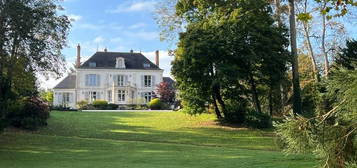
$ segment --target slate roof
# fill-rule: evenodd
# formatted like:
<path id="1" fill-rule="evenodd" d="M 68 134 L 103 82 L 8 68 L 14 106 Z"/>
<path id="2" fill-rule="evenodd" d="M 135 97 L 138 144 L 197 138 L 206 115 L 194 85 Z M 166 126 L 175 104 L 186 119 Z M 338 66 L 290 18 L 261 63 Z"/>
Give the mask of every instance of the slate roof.
<path id="1" fill-rule="evenodd" d="M 121 52 L 97 52 L 79 67 L 81 68 L 79 69 L 115 69 L 116 59 L 117 58 L 119 57 L 124 58 L 125 62 L 126 69 L 138 69 L 157 70 L 161 70 L 158 66 L 153 63 L 142 54 L 141 53 Z M 88 64 L 93 62 L 97 63 L 96 64 L 96 67 L 90 67 Z M 144 67 L 144 64 L 150 64 L 150 67 Z"/>
<path id="2" fill-rule="evenodd" d="M 69 75 L 58 84 L 53 88 L 55 89 L 75 89 L 76 83 L 76 75 L 71 75 L 73 74 Z"/>
<path id="3" fill-rule="evenodd" d="M 175 83 L 176 83 L 174 80 L 169 77 L 163 77 L 163 82 L 165 82 L 169 84 L 169 86 L 174 88 L 175 87 Z"/>

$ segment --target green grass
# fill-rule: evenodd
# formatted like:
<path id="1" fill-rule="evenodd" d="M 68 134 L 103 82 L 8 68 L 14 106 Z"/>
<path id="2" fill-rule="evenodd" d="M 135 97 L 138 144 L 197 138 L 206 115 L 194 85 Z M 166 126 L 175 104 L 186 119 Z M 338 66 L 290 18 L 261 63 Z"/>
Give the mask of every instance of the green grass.
<path id="1" fill-rule="evenodd" d="M 21 168 L 34 167 L 38 168 L 93 167 L 118 168 L 116 167 L 161 168 L 188 167 L 192 168 L 199 167 L 235 168 L 239 167 L 256 168 L 262 167 L 281 168 L 300 168 L 313 167 L 317 164 L 312 156 L 302 155 L 293 155 L 287 156 L 280 152 L 275 145 L 272 131 L 249 130 L 217 126 L 213 121 L 215 116 L 209 115 L 191 116 L 180 113 L 147 112 L 117 113 L 52 112 L 48 127 L 32 133 L 17 131 L 8 131 L 0 136 L 0 168 Z"/>

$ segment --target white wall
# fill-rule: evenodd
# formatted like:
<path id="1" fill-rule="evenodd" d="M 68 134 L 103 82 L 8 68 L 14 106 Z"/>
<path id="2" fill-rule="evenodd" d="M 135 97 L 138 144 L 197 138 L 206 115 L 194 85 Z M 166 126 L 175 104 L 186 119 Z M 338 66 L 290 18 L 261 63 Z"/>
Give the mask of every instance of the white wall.
<path id="1" fill-rule="evenodd" d="M 63 93 L 70 93 L 70 101 L 67 105 L 67 106 L 72 108 L 76 108 L 76 93 L 74 89 L 54 89 L 54 98 L 53 105 L 56 106 L 61 106 L 63 105 L 63 101 L 62 98 L 63 100 L 62 96 L 63 98 Z"/>
<path id="2" fill-rule="evenodd" d="M 114 81 L 114 75 L 128 75 L 128 81 L 131 87 L 135 89 L 135 98 L 139 98 L 141 92 L 147 92 L 156 91 L 156 86 L 163 81 L 163 70 L 138 70 L 116 69 L 78 69 L 76 74 L 77 76 L 77 84 L 76 88 L 77 92 L 77 102 L 80 101 L 85 100 L 85 92 L 92 91 L 100 92 L 99 99 L 107 100 L 107 91 L 113 89 Z M 100 75 L 100 86 L 85 86 L 86 74 L 95 74 Z M 151 87 L 147 88 L 142 86 L 141 77 L 143 75 L 150 75 L 155 76 L 155 84 Z M 114 102 L 117 104 L 130 104 L 129 99 L 126 99 L 126 102 Z M 116 93 L 112 93 L 112 98 L 118 95 Z"/>

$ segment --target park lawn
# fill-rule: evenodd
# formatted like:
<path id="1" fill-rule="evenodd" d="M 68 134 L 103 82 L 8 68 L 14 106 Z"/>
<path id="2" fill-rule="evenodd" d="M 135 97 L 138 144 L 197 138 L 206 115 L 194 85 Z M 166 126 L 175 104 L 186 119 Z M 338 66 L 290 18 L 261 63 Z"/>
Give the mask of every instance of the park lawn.
<path id="1" fill-rule="evenodd" d="M 316 166 L 317 162 L 309 155 L 285 155 L 276 147 L 272 131 L 264 131 L 225 127 L 219 126 L 215 124 L 213 115 L 206 114 L 197 116 L 191 116 L 177 112 L 128 112 L 116 113 L 94 112 L 51 112 L 48 126 L 35 132 L 29 132 L 10 130 L 0 136 L 0 168 L 27 168 L 34 167 L 38 168 L 95 167 L 115 168 L 119 167 L 142 168 L 160 167 L 164 168 L 187 167 L 213 167 L 217 168 L 242 167 L 257 168 L 261 167 L 282 168 L 303 168 Z"/>

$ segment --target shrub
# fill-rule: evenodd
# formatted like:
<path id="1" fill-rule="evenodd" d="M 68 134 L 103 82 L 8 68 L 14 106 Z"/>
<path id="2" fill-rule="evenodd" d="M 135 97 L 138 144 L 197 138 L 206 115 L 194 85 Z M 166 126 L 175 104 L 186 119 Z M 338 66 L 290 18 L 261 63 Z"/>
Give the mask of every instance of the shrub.
<path id="1" fill-rule="evenodd" d="M 97 109 L 106 109 L 106 108 L 108 104 L 108 102 L 104 100 L 96 100 L 94 101 L 93 101 L 92 105 Z"/>
<path id="2" fill-rule="evenodd" d="M 152 99 L 148 104 L 148 107 L 152 110 L 160 110 L 167 109 L 169 108 L 167 104 L 163 102 L 158 98 L 154 98 L 156 99 Z"/>
<path id="3" fill-rule="evenodd" d="M 9 112 L 7 116 L 7 118 L 9 121 L 10 125 L 14 126 L 15 127 L 33 130 L 38 129 L 39 127 L 47 125 L 47 120 L 49 117 L 49 108 L 47 104 L 40 99 L 36 97 L 32 97 L 34 98 L 27 98 L 17 101 L 17 102 L 10 105 Z"/>
<path id="4" fill-rule="evenodd" d="M 105 108 L 107 110 L 114 110 L 118 109 L 118 105 L 114 104 L 107 104 Z"/>
<path id="5" fill-rule="evenodd" d="M 78 109 L 82 109 L 86 106 L 88 105 L 88 101 L 84 100 L 80 101 L 77 103 L 77 105 Z"/>
<path id="6" fill-rule="evenodd" d="M 248 113 L 247 113 L 245 117 L 244 125 L 248 126 L 249 127 L 261 129 L 264 128 L 268 128 L 272 127 L 272 123 L 271 118 L 268 114 L 260 113 L 253 111 Z"/>

